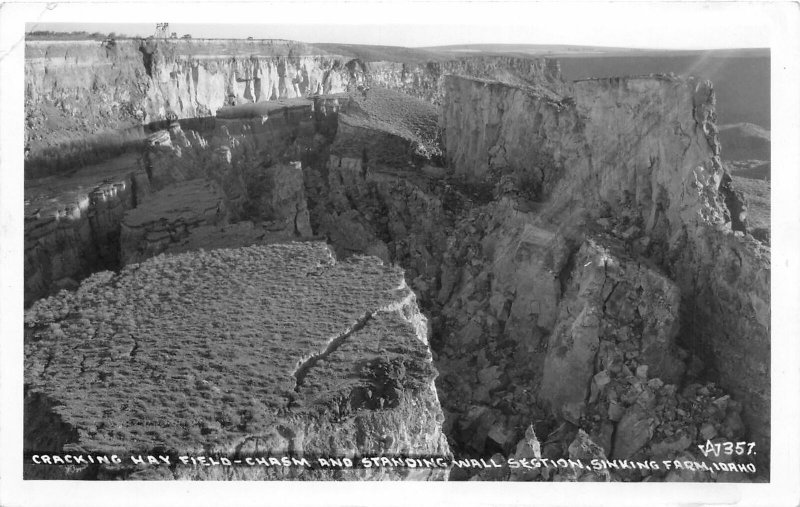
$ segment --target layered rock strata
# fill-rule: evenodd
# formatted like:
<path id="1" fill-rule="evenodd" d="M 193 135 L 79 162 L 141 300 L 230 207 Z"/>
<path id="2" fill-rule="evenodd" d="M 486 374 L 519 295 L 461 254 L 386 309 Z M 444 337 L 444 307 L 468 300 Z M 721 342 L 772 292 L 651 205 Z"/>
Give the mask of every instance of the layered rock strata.
<path id="1" fill-rule="evenodd" d="M 37 177 L 62 172 L 76 166 L 93 163 L 137 147 L 147 135 L 140 127 L 157 121 L 214 116 L 219 109 L 227 106 L 300 98 L 379 86 L 431 101 L 441 101 L 443 77 L 450 73 L 473 75 L 538 86 L 561 86 L 558 63 L 548 60 L 479 57 L 411 64 L 395 62 L 369 62 L 333 54 L 312 46 L 290 41 L 204 41 L 132 40 L 113 41 L 26 41 L 26 177 Z"/>
<path id="2" fill-rule="evenodd" d="M 70 178 L 51 178 L 38 181 L 26 187 L 24 268 L 25 278 L 24 300 L 26 305 L 41 297 L 61 288 L 75 288 L 82 278 L 99 269 L 116 267 L 119 256 L 119 225 L 126 210 L 132 209 L 149 191 L 149 179 L 135 157 L 123 157 L 99 166 L 86 167 Z"/>
<path id="3" fill-rule="evenodd" d="M 146 203 L 126 212 L 121 224 L 120 245 L 120 261 L 122 265 L 135 263 L 163 252 L 173 243 L 178 243 L 187 238 L 196 227 L 222 224 L 228 220 L 222 191 L 215 183 L 205 180 L 191 180 L 180 184 L 169 186 L 155 193 Z"/>
<path id="4" fill-rule="evenodd" d="M 565 85 L 561 78 L 561 71 L 557 60 L 549 59 L 520 58 L 500 56 L 480 56 L 460 59 L 417 63 L 410 63 L 383 61 L 371 61 L 363 62 L 356 60 L 350 64 L 357 82 L 362 82 L 401 92 L 440 105 L 444 98 L 444 81 L 447 75 L 460 75 L 491 79 L 514 85 L 528 85 L 543 89 L 561 90 Z"/>
<path id="5" fill-rule="evenodd" d="M 153 454 L 225 456 L 233 460 L 252 455 L 297 458 L 383 456 L 449 456 L 449 448 L 441 428 L 442 414 L 433 384 L 435 374 L 428 345 L 426 321 L 417 308 L 413 292 L 405 285 L 402 272 L 368 257 L 336 263 L 324 243 L 295 243 L 157 257 L 120 271 L 94 274 L 75 292 L 40 300 L 26 314 L 26 416 L 25 451 L 30 454 Z M 446 478 L 447 470 L 390 468 L 333 471 L 298 467 L 223 467 L 103 465 L 67 468 L 26 463 L 26 479 L 62 474 L 63 478 L 291 479 Z"/>
<path id="6" fill-rule="evenodd" d="M 260 222 L 251 232 L 239 226 L 234 236 L 222 229 L 196 231 L 216 243 L 232 240 L 226 246 L 242 246 L 264 241 L 311 237 L 302 173 L 295 162 L 301 159 L 313 162 L 321 136 L 316 133 L 327 128 L 338 107 L 335 101 L 315 108 L 314 102 L 306 101 L 300 105 L 282 105 L 270 108 L 270 115 L 262 118 L 190 120 L 185 131 L 178 122 L 152 134 L 137 154 L 126 154 L 95 165 L 83 167 L 69 175 L 58 175 L 26 181 L 25 236 L 25 305 L 62 288 L 75 288 L 81 279 L 100 269 L 112 269 L 130 260 L 120 247 L 121 224 L 126 211 L 141 208 L 137 213 L 147 215 L 149 209 L 170 221 L 165 211 L 181 193 L 174 186 L 189 180 L 204 179 L 211 181 L 221 189 L 221 205 L 226 211 L 226 219 L 213 222 L 222 225 L 240 221 L 246 216 Z M 158 253 L 164 248 L 175 249 L 191 241 L 185 234 L 152 249 L 142 244 L 142 252 Z M 244 113 L 235 111 L 227 114 L 233 118 Z M 158 192 L 172 185 L 173 192 Z M 323 115 L 319 107 L 326 107 L 329 111 Z M 139 260 L 144 259 L 138 254 L 132 254 Z M 135 251 L 140 247 L 129 244 Z"/>

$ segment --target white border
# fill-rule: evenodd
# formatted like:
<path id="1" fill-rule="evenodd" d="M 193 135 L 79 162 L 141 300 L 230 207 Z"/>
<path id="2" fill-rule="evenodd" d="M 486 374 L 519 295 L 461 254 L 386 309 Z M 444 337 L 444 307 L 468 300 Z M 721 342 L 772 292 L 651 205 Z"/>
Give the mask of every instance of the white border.
<path id="1" fill-rule="evenodd" d="M 184 2 L 16 4 L 0 4 L 0 291 L 0 388 L 2 395 L 0 435 L 0 506 L 30 505 L 264 505 L 399 505 L 403 504 L 504 505 L 544 504 L 551 505 L 662 505 L 683 504 L 798 505 L 800 501 L 800 465 L 798 461 L 800 414 L 800 355 L 798 347 L 800 316 L 800 255 L 800 214 L 796 205 L 800 190 L 800 71 L 800 8 L 797 2 L 550 2 L 528 3 L 482 2 L 337 2 L 208 3 Z M 109 483 L 21 481 L 22 426 L 23 208 L 23 91 L 24 25 L 34 21 L 155 22 L 167 20 L 202 23 L 336 24 L 351 25 L 354 31 L 359 24 L 427 25 L 426 29 L 475 34 L 498 29 L 496 41 L 506 42 L 503 27 L 526 26 L 529 43 L 671 48 L 675 49 L 770 47 L 772 52 L 772 324 L 772 480 L 769 485 L 480 483 L 219 483 Z"/>

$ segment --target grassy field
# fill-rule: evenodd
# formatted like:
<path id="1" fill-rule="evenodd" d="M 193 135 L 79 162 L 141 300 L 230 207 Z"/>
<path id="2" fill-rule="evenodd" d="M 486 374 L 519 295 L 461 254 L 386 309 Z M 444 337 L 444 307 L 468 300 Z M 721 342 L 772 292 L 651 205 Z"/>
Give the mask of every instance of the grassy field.
<path id="1" fill-rule="evenodd" d="M 400 92 L 374 86 L 365 93 L 351 93 L 351 98 L 341 115 L 341 120 L 352 126 L 377 130 L 401 137 L 418 146 L 430 155 L 441 155 L 441 149 L 438 131 L 438 108 L 429 102 L 415 98 Z"/>
<path id="2" fill-rule="evenodd" d="M 403 374 L 393 385 L 402 391 L 430 385 L 433 379 L 429 351 L 399 309 L 411 294 L 398 268 L 381 265 L 375 258 L 358 258 L 335 264 L 323 243 L 293 243 L 157 257 L 122 269 L 120 273 L 101 272 L 84 281 L 79 291 L 37 301 L 26 314 L 25 373 L 27 393 L 41 393 L 58 404 L 52 409 L 68 427 L 76 429 L 81 447 L 91 450 L 167 448 L 183 452 L 200 449 L 221 448 L 268 428 L 289 411 L 294 418 L 313 413 L 331 417 L 330 405 L 348 404 L 355 389 L 375 384 L 379 371 L 400 360 Z M 35 434 L 25 440 L 45 446 L 49 435 Z"/>
<path id="3" fill-rule="evenodd" d="M 27 41 L 73 41 L 94 40 L 103 41 L 111 37 L 118 39 L 126 39 L 131 37 L 123 34 L 94 32 L 90 33 L 85 31 L 61 32 L 46 31 L 32 31 L 26 33 L 25 37 Z"/>

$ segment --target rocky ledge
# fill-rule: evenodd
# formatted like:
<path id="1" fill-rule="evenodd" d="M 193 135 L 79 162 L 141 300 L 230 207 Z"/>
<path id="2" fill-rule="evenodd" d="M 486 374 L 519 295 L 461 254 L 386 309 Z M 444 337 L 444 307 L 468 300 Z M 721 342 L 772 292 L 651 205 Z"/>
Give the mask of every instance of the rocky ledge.
<path id="1" fill-rule="evenodd" d="M 427 324 L 400 270 L 372 258 L 356 257 L 337 263 L 325 244 L 306 242 L 161 256 L 122 269 L 119 273 L 100 272 L 85 280 L 77 292 L 65 292 L 37 302 L 26 312 L 25 365 L 25 450 L 28 455 L 201 455 L 243 459 L 247 456 L 304 458 L 313 464 L 318 457 L 403 456 L 450 456 L 450 452 L 441 424 L 444 419 L 433 383 L 436 374 L 427 340 Z M 447 478 L 446 468 L 375 468 L 342 470 L 275 466 L 207 467 L 172 463 L 169 467 L 121 464 L 56 467 L 26 461 L 25 478 L 294 479 Z"/>

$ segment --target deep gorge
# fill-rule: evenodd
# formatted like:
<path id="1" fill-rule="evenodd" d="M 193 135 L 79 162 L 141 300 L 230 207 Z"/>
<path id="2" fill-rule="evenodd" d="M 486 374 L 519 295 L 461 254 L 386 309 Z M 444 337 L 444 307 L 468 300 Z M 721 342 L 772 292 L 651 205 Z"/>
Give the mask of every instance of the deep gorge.
<path id="1" fill-rule="evenodd" d="M 431 435 L 424 448 L 466 457 L 657 459 L 697 457 L 694 445 L 718 437 L 755 440 L 762 452 L 769 449 L 769 246 L 748 233 L 747 221 L 732 213 L 741 197 L 724 185 L 711 82 L 665 75 L 563 82 L 555 60 L 480 57 L 423 65 L 349 60 L 337 56 L 200 57 L 206 46 L 142 46 L 126 42 L 113 48 L 30 45 L 28 111 L 30 200 L 26 204 L 26 302 L 29 340 L 41 343 L 28 359 L 37 366 L 57 323 L 74 317 L 51 314 L 66 293 L 41 301 L 61 288 L 73 291 L 90 275 L 110 268 L 125 275 L 94 275 L 88 288 L 126 284 L 138 268 L 173 262 L 171 255 L 207 250 L 301 242 L 329 245 L 337 260 L 330 265 L 321 252 L 311 253 L 301 285 L 329 276 L 330 266 L 352 259 L 372 274 L 373 266 L 360 255 L 380 258 L 387 271 L 397 265 L 414 298 L 387 312 L 406 312 L 426 350 L 405 344 L 387 360 L 361 364 L 372 386 L 347 388 L 324 405 L 340 421 L 366 410 L 391 427 L 403 419 L 381 410 L 388 406 L 405 416 L 435 377 L 436 401 L 424 394 Z M 619 471 L 616 480 L 712 480 L 706 473 L 647 473 Z M 40 71 L 56 59 L 51 52 L 95 70 L 95 84 L 78 83 L 74 68 Z M 305 445 L 291 410 L 279 432 L 296 452 Z M 483 479 L 554 480 L 548 473 L 479 475 Z M 403 440 L 414 432 L 403 428 L 382 451 L 409 452 Z M 47 382 L 31 381 L 31 410 L 46 410 L 35 389 L 47 392 Z M 45 134 L 52 118 L 72 127 L 55 138 Z M 353 451 L 380 450 L 368 436 Z M 364 351 L 357 349 L 329 367 L 335 370 Z M 73 115 L 76 105 L 91 106 L 91 114 Z M 76 118 L 95 120 L 88 133 Z M 137 126 L 116 124 L 127 113 Z M 727 471 L 714 480 L 741 480 Z M 438 374 L 423 366 L 427 352 Z M 303 382 L 322 392 L 326 383 Z M 324 415 L 316 432 L 326 435 Z M 529 441 L 541 442 L 538 457 Z M 564 471 L 559 480 L 579 480 Z M 454 469 L 451 479 L 469 478 Z M 219 262 L 203 252 L 203 263 Z"/>

